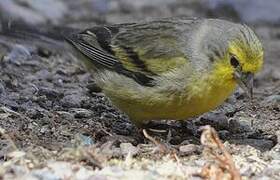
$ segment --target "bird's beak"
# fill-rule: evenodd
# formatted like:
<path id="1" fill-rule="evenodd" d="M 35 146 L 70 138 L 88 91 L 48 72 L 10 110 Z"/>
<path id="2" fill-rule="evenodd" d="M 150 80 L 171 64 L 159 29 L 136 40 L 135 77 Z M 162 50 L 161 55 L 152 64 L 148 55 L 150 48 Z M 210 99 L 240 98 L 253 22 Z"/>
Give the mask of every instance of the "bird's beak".
<path id="1" fill-rule="evenodd" d="M 246 72 L 246 73 L 236 70 L 234 74 L 234 78 L 235 78 L 238 84 L 245 92 L 249 97 L 251 100 L 253 97 L 253 77 L 254 77 L 253 73 Z"/>

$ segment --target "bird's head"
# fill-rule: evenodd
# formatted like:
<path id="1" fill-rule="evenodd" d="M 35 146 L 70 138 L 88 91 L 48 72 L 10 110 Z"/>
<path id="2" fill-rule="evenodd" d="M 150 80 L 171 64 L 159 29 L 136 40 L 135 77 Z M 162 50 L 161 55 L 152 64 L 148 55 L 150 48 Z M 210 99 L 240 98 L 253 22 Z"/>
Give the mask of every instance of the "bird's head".
<path id="1" fill-rule="evenodd" d="M 250 98 L 252 98 L 253 90 L 253 79 L 254 75 L 262 68 L 263 64 L 263 48 L 261 43 L 255 34 L 250 28 L 243 24 L 239 32 L 236 37 L 230 40 L 228 50 L 229 54 L 228 60 L 231 67 L 233 71 L 233 77 L 242 89 L 248 94 Z"/>
<path id="2" fill-rule="evenodd" d="M 260 71 L 263 65 L 263 56 L 264 56 L 262 44 L 256 35 L 248 26 L 244 25 L 237 25 L 237 28 L 233 28 L 225 32 L 224 31 L 224 35 L 228 37 L 223 44 L 224 47 L 220 47 L 223 51 L 222 56 L 217 62 L 215 59 L 215 72 L 221 76 L 225 77 L 233 82 L 235 82 L 246 92 L 249 97 L 252 97 L 253 91 L 253 82 L 254 74 Z"/>

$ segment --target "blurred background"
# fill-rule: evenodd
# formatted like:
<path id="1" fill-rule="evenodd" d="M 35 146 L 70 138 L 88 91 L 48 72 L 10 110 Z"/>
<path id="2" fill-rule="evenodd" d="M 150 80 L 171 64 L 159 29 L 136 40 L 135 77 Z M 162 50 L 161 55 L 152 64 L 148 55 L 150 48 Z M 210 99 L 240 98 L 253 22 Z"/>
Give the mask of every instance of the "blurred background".
<path id="1" fill-rule="evenodd" d="M 154 18 L 174 16 L 205 17 L 216 17 L 228 19 L 235 21 L 240 21 L 252 24 L 268 23 L 275 25 L 279 25 L 280 21 L 280 1 L 278 0 L 222 0 L 142 0 L 140 1 L 134 0 L 53 0 L 0 0 L 0 15 L 3 17 L 22 21 L 33 24 L 43 24 L 48 23 L 58 25 L 66 24 L 75 25 L 80 25 L 84 23 L 87 25 L 107 23 L 115 23 L 128 22 L 138 20 L 146 20 Z"/>

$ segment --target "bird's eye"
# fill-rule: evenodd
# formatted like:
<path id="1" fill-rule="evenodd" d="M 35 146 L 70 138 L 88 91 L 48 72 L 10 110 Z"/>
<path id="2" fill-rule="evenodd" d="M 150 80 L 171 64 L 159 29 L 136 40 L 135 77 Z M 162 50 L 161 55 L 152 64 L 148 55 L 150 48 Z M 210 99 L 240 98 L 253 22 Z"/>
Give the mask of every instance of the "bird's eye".
<path id="1" fill-rule="evenodd" d="M 239 66 L 239 62 L 236 58 L 235 56 L 231 56 L 230 62 L 233 67 L 236 68 Z"/>

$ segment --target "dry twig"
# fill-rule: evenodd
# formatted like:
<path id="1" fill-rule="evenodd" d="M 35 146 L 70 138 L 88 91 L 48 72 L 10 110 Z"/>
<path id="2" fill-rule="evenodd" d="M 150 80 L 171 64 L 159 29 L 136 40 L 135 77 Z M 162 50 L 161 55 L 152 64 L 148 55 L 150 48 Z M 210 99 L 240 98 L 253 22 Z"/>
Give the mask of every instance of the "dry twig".
<path id="1" fill-rule="evenodd" d="M 158 141 L 147 133 L 146 129 L 143 129 L 143 133 L 144 137 L 156 145 L 156 147 L 155 151 L 158 151 L 163 154 L 166 154 L 170 153 L 170 149 L 167 147 L 168 146 Z"/>
<path id="2" fill-rule="evenodd" d="M 205 151 L 208 157 L 212 157 L 210 158 L 214 160 L 214 163 L 206 164 L 203 168 L 200 174 L 200 176 L 204 177 L 205 179 L 216 180 L 224 179 L 235 180 L 241 180 L 241 176 L 239 171 L 236 167 L 233 160 L 231 155 L 230 154 L 226 149 L 224 145 L 219 138 L 215 129 L 209 126 L 206 126 L 202 128 L 203 131 L 201 137 L 201 142 L 205 147 Z"/>

